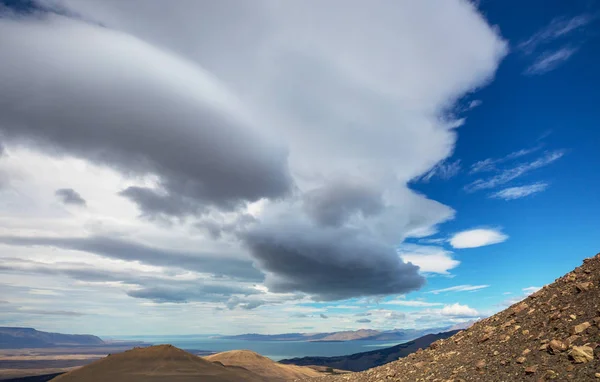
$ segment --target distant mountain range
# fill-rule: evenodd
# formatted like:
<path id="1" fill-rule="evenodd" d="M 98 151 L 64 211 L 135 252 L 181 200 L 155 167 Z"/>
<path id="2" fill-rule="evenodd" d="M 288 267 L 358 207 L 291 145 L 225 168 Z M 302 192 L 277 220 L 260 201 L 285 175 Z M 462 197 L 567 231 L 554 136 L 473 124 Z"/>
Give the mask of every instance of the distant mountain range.
<path id="1" fill-rule="evenodd" d="M 313 342 L 342 341 L 356 341 L 360 340 L 379 341 L 403 341 L 410 340 L 424 336 L 424 335 L 438 333 L 458 329 L 462 329 L 462 327 L 444 327 L 418 330 L 414 329 L 395 329 L 388 331 L 381 331 L 364 329 L 353 331 L 347 331 L 320 333 L 290 333 L 270 335 L 258 334 L 245 334 L 229 336 L 221 336 L 215 337 L 222 339 L 256 341 L 309 341 Z M 473 323 L 470 322 L 465 325 L 469 326 Z"/>
<path id="2" fill-rule="evenodd" d="M 33 328 L 17 327 L 0 327 L 0 349 L 33 348 L 42 348 L 62 346 L 101 346 L 105 344 L 103 340 L 96 336 L 92 335 L 75 335 L 55 333 L 39 331 Z"/>
<path id="3" fill-rule="evenodd" d="M 324 366 L 339 369 L 353 371 L 361 371 L 395 361 L 410 354 L 415 352 L 419 349 L 425 349 L 432 343 L 440 339 L 448 338 L 460 331 L 458 330 L 433 334 L 428 334 L 415 340 L 391 347 L 372 351 L 343 356 L 325 357 L 305 357 L 281 360 L 280 363 L 302 366 Z"/>

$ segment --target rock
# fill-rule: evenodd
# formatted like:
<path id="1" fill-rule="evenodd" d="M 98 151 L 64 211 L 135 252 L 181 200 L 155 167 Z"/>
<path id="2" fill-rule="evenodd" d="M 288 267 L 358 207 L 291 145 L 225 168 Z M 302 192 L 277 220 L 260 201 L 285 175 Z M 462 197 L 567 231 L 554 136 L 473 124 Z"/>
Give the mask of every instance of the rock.
<path id="1" fill-rule="evenodd" d="M 479 360 L 476 364 L 477 365 L 475 365 L 478 370 L 480 370 L 484 368 L 485 368 L 486 364 L 486 361 L 482 359 L 483 360 Z"/>
<path id="2" fill-rule="evenodd" d="M 541 345 L 540 345 L 539 349 L 540 351 L 544 351 L 548 349 L 548 344 L 543 344 Z"/>
<path id="3" fill-rule="evenodd" d="M 525 349 L 521 354 L 524 356 L 530 353 L 532 351 L 529 349 Z"/>
<path id="4" fill-rule="evenodd" d="M 538 366 L 539 365 L 533 365 L 525 368 L 525 373 L 528 374 L 533 374 L 537 372 Z"/>
<path id="5" fill-rule="evenodd" d="M 480 336 L 479 343 L 483 343 L 487 341 L 491 338 L 491 335 L 488 333 L 484 334 L 481 338 Z"/>
<path id="6" fill-rule="evenodd" d="M 524 310 L 529 308 L 528 304 L 524 302 L 522 302 L 513 308 L 513 312 L 517 314 L 523 311 Z"/>
<path id="7" fill-rule="evenodd" d="M 589 322 L 584 322 L 580 324 L 573 327 L 571 331 L 571 334 L 579 334 L 583 332 L 588 329 L 591 325 Z"/>
<path id="8" fill-rule="evenodd" d="M 529 335 L 530 331 L 528 330 L 523 330 L 522 333 L 524 336 Z"/>
<path id="9" fill-rule="evenodd" d="M 582 282 L 576 284 L 576 288 L 578 292 L 583 292 L 587 291 L 592 287 L 592 283 L 590 282 Z"/>
<path id="10" fill-rule="evenodd" d="M 516 359 L 516 362 L 519 364 L 523 364 L 526 360 L 526 358 L 524 357 L 520 357 Z"/>
<path id="11" fill-rule="evenodd" d="M 576 315 L 572 314 L 569 316 L 572 320 L 574 320 L 578 317 Z"/>
<path id="12" fill-rule="evenodd" d="M 595 377 L 599 379 L 600 379 L 600 373 L 595 373 Z"/>
<path id="13" fill-rule="evenodd" d="M 568 346 L 563 342 L 559 340 L 555 339 L 551 340 L 548 345 L 548 350 L 550 354 L 556 354 L 563 351 L 567 350 Z"/>
<path id="14" fill-rule="evenodd" d="M 547 370 L 544 375 L 544 378 L 547 380 L 552 380 L 557 378 L 558 376 L 558 375 L 555 371 L 551 370 Z"/>
<path id="15" fill-rule="evenodd" d="M 594 356 L 593 349 L 589 346 L 574 346 L 569 353 L 570 358 L 576 363 L 586 363 L 592 361 Z"/>

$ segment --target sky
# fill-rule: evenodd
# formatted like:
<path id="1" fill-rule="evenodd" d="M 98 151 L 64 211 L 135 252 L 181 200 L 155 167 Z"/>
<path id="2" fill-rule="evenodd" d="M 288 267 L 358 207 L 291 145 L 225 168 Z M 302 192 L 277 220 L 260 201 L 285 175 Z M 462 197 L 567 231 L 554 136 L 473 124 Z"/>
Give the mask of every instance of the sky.
<path id="1" fill-rule="evenodd" d="M 478 1 L 278 1 L 274 0 L 206 2 L 179 0 L 168 5 L 158 0 L 0 0 L 0 326 L 30 326 L 41 330 L 109 335 L 319 332 L 341 330 L 445 327 L 494 314 L 561 276 L 599 251 L 600 138 L 600 2 L 588 0 Z"/>

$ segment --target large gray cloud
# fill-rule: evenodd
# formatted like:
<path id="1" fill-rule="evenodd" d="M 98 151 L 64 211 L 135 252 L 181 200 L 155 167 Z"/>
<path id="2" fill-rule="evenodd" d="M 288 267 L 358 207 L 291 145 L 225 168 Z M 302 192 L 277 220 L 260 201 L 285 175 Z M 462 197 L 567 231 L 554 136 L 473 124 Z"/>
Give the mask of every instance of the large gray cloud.
<path id="1" fill-rule="evenodd" d="M 286 225 L 280 224 L 276 226 L 257 226 L 242 234 L 243 239 L 250 249 L 258 264 L 267 273 L 266 284 L 272 292 L 295 292 L 300 291 L 311 294 L 318 300 L 334 300 L 362 296 L 401 294 L 419 289 L 425 282 L 423 277 L 418 274 L 418 267 L 402 262 L 393 247 L 385 245 L 354 230 L 345 230 L 325 228 L 315 228 L 309 225 Z"/>
<path id="2" fill-rule="evenodd" d="M 111 258 L 132 261 L 137 261 L 147 264 L 159 266 L 182 268 L 204 273 L 208 273 L 218 276 L 225 276 L 252 281 L 261 281 L 264 275 L 252 266 L 252 262 L 235 258 L 226 258 L 213 253 L 189 252 L 153 247 L 127 240 L 99 236 L 93 237 L 67 237 L 63 238 L 53 237 L 34 237 L 0 236 L 0 243 L 21 246 L 47 246 L 87 252 Z"/>
<path id="3" fill-rule="evenodd" d="M 267 139 L 243 107 L 215 78 L 198 66 L 129 35 L 53 14 L 43 17 L 20 19 L 0 19 L 0 44 L 6 54 L 1 66 L 0 75 L 3 91 L 0 97 L 0 131 L 7 143 L 33 145 L 55 155 L 72 155 L 112 166 L 129 175 L 157 175 L 158 188 L 165 194 L 164 198 L 186 198 L 201 205 L 215 205 L 229 209 L 245 201 L 254 201 L 264 197 L 280 197 L 290 190 L 291 179 L 287 169 L 286 152 Z M 146 213 L 181 214 L 198 212 L 165 207 L 166 201 L 157 207 L 157 197 L 131 190 L 123 193 L 138 203 Z"/>

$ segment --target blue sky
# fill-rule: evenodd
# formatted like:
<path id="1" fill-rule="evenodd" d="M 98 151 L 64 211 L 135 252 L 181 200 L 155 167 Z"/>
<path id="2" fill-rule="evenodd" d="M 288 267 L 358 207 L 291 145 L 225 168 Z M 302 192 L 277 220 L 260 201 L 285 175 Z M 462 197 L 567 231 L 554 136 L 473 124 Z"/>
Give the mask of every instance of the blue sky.
<path id="1" fill-rule="evenodd" d="M 598 251 L 600 203 L 599 157 L 600 5 L 597 1 L 463 1 L 404 3 L 346 3 L 310 4 L 258 1 L 254 6 L 181 2 L 165 17 L 158 1 L 41 0 L 28 3 L 0 1 L 0 45 L 11 57 L 0 65 L 0 137 L 0 325 L 34 326 L 39 329 L 107 335 L 318 331 L 448 326 L 493 314 L 564 274 Z"/>

